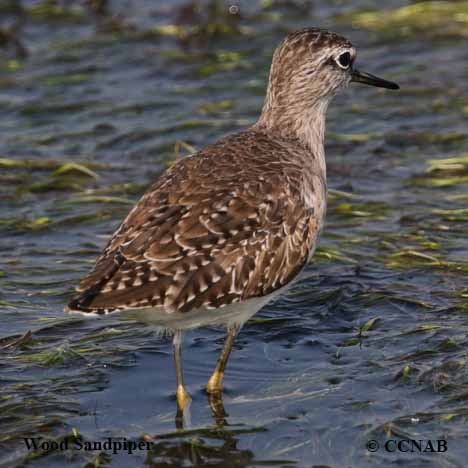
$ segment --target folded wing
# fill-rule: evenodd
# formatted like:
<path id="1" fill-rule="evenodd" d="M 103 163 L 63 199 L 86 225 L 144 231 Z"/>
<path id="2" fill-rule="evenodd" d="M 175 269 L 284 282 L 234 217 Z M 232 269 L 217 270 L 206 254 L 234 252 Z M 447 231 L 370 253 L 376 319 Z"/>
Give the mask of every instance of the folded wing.
<path id="1" fill-rule="evenodd" d="M 116 310 L 155 307 L 160 307 L 169 312 L 184 312 L 199 308 L 217 308 L 253 297 L 264 296 L 283 286 L 298 273 L 306 261 L 317 234 L 318 221 L 312 210 L 305 207 L 298 189 L 286 180 L 284 174 L 274 169 L 261 177 L 244 168 L 236 173 L 216 166 L 216 162 L 193 157 L 177 163 L 144 195 L 113 236 L 91 272 L 80 284 L 78 296 L 70 302 L 68 309 L 102 314 Z M 224 175 L 213 177 L 213 172 Z"/>

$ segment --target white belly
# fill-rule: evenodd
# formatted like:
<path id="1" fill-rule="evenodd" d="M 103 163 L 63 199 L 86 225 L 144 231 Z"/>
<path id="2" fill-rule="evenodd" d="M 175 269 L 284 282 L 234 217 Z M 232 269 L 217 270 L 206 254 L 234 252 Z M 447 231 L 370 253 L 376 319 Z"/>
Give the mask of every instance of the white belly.
<path id="1" fill-rule="evenodd" d="M 209 325 L 221 325 L 225 326 L 236 325 L 241 326 L 269 302 L 275 298 L 288 287 L 291 283 L 269 295 L 257 298 L 252 298 L 242 302 L 231 304 L 221 308 L 215 309 L 202 308 L 183 313 L 177 312 L 169 313 L 161 308 L 156 308 L 138 309 L 119 312 L 122 319 L 137 320 L 156 327 L 171 330 L 187 330 Z"/>
<path id="2" fill-rule="evenodd" d="M 257 312 L 267 304 L 289 288 L 300 277 L 299 273 L 291 282 L 267 296 L 252 298 L 242 302 L 229 305 L 216 309 L 212 309 L 202 308 L 187 312 L 168 312 L 161 308 L 151 308 L 124 310 L 108 314 L 113 316 L 117 314 L 120 320 L 137 320 L 152 326 L 156 327 L 162 332 L 167 331 L 171 332 L 177 330 L 187 330 L 209 325 L 221 325 L 225 326 L 236 325 L 241 326 Z M 87 313 L 76 311 L 71 313 L 78 313 L 89 318 L 103 317 L 94 313 Z"/>

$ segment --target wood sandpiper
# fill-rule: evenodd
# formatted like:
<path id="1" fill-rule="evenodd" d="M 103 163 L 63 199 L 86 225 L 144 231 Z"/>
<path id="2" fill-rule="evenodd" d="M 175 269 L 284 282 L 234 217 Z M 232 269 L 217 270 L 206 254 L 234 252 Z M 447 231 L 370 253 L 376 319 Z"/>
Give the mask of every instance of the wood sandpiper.
<path id="1" fill-rule="evenodd" d="M 177 385 L 176 396 L 180 415 L 191 401 L 183 382 L 181 358 L 181 334 L 185 330 L 210 324 L 221 324 L 227 327 L 227 339 L 206 389 L 208 394 L 221 396 L 225 367 L 235 339 L 242 325 L 261 308 L 294 282 L 313 254 L 323 225 L 326 207 L 326 170 L 324 150 L 325 114 L 332 97 L 352 82 L 398 90 L 397 84 L 357 70 L 354 66 L 356 50 L 346 38 L 325 30 L 309 28 L 289 34 L 274 52 L 265 102 L 259 120 L 245 131 L 223 138 L 173 165 L 149 188 L 113 235 L 91 271 L 80 284 L 77 295 L 67 307 L 68 311 L 102 315 L 120 311 L 173 332 L 173 340 Z"/>

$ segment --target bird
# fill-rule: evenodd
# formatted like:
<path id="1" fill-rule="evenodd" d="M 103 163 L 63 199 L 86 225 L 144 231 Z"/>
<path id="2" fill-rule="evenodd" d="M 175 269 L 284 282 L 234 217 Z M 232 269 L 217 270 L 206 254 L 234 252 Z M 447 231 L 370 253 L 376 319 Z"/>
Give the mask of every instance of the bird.
<path id="1" fill-rule="evenodd" d="M 359 83 L 394 90 L 399 89 L 398 84 L 358 70 L 355 66 L 356 49 L 350 41 L 339 34 L 318 28 L 306 28 L 288 34 L 274 52 L 263 106 L 258 120 L 247 129 L 224 137 L 174 164 L 146 191 L 112 236 L 90 272 L 81 282 L 65 311 L 100 316 L 119 312 L 163 328 L 172 334 L 176 376 L 176 396 L 178 413 L 182 414 L 191 401 L 183 380 L 181 345 L 183 332 L 206 325 L 221 325 L 226 328 L 226 340 L 206 387 L 208 395 L 222 395 L 225 368 L 236 338 L 244 323 L 263 307 L 294 284 L 313 255 L 325 221 L 327 189 L 324 144 L 326 110 L 332 98 L 351 83 Z"/>

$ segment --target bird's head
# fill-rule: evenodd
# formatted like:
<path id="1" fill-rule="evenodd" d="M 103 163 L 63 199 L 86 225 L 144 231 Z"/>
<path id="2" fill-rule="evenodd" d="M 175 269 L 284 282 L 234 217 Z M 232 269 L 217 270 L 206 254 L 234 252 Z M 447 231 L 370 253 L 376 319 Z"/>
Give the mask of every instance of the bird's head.
<path id="1" fill-rule="evenodd" d="M 285 110 L 294 108 L 296 112 L 302 107 L 306 108 L 318 103 L 327 105 L 333 96 L 352 82 L 356 82 L 389 89 L 399 89 L 398 85 L 394 83 L 372 75 L 358 71 L 355 67 L 356 50 L 350 41 L 340 35 L 320 29 L 308 28 L 289 34 L 282 42 L 274 53 L 270 74 L 266 103 L 267 107 Z"/>

